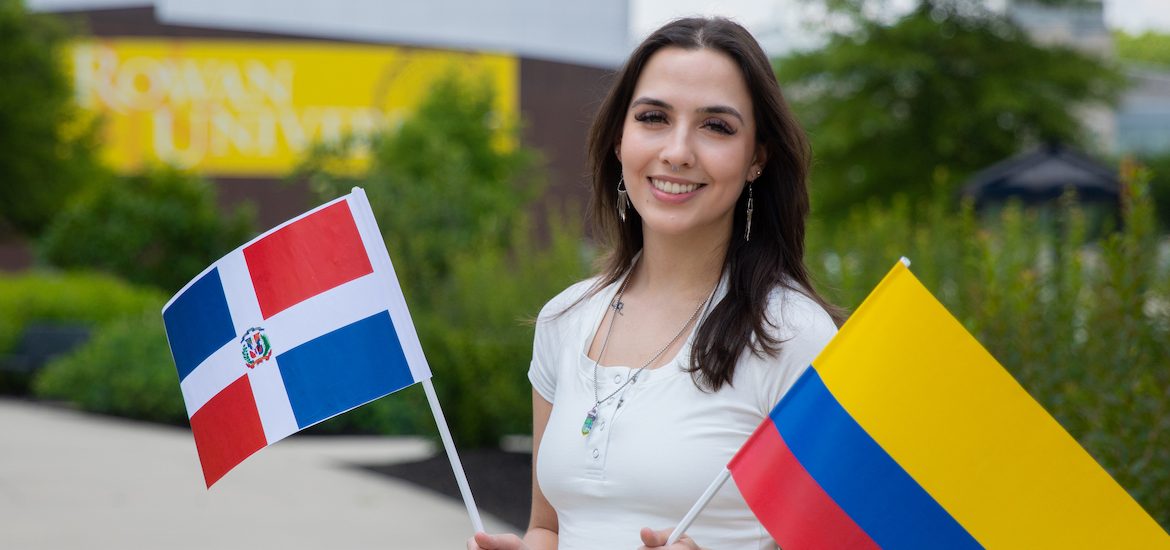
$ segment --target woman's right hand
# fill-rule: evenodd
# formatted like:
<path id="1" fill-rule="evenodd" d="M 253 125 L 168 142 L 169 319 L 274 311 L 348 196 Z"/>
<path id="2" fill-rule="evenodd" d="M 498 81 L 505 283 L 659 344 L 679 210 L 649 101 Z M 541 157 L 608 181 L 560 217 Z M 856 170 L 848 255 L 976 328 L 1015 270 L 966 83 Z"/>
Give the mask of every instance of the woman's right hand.
<path id="1" fill-rule="evenodd" d="M 467 550 L 529 550 L 527 545 L 517 536 L 513 534 L 491 535 L 481 532 L 477 532 L 472 538 L 467 541 Z"/>
<path id="2" fill-rule="evenodd" d="M 532 511 L 529 527 L 523 538 L 513 534 L 489 535 L 483 532 L 477 532 L 467 543 L 467 550 L 530 550 L 534 548 L 541 550 L 555 549 L 558 545 L 558 520 L 556 512 L 546 499 L 540 489 L 535 467 L 539 457 L 539 446 L 552 411 L 552 405 L 533 389 L 532 393 L 533 405 L 533 426 L 534 444 L 533 448 Z"/>

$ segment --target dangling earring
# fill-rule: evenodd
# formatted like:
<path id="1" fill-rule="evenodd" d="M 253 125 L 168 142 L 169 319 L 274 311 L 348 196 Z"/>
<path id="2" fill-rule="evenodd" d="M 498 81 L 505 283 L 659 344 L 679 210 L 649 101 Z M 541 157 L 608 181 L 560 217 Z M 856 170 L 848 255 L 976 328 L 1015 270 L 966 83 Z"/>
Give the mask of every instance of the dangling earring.
<path id="1" fill-rule="evenodd" d="M 625 223 L 626 217 L 627 209 L 630 204 L 627 191 L 624 184 L 624 177 L 619 179 L 619 183 L 617 189 L 618 194 L 617 205 L 617 210 L 620 221 Z"/>
<path id="2" fill-rule="evenodd" d="M 749 197 L 747 203 L 745 230 L 745 242 L 750 241 L 751 225 L 753 209 L 754 204 L 752 190 L 752 182 L 749 182 Z"/>

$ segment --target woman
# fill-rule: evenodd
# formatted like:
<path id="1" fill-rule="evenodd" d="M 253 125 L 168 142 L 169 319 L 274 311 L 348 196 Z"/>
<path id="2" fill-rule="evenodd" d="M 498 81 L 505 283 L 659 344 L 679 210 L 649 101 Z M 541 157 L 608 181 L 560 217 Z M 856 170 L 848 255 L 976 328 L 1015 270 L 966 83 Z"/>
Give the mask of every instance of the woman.
<path id="1" fill-rule="evenodd" d="M 594 549 L 660 547 L 678 521 L 837 330 L 830 308 L 813 290 L 803 260 L 804 223 L 808 210 L 808 143 L 784 101 L 766 56 L 747 31 L 729 20 L 679 19 L 657 30 L 636 49 L 616 79 L 592 126 L 589 149 L 593 178 L 593 215 L 612 250 L 600 275 L 570 287 L 548 303 L 538 317 L 530 377 L 533 385 L 534 471 L 531 523 L 525 536 L 476 534 L 468 548 Z M 732 482 L 725 485 L 674 548 L 760 549 L 776 547 L 749 510 Z"/>

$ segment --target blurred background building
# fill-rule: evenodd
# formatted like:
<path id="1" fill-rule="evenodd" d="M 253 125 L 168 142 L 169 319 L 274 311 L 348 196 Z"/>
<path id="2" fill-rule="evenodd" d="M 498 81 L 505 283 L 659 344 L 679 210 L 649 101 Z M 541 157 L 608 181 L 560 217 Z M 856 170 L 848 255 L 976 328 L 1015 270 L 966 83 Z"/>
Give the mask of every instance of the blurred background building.
<path id="1" fill-rule="evenodd" d="M 104 161 L 126 175 L 160 162 L 188 169 L 215 182 L 224 207 L 247 201 L 257 205 L 259 226 L 264 229 L 305 210 L 312 201 L 306 184 L 289 177 L 313 144 L 369 134 L 411 113 L 434 80 L 449 71 L 478 75 L 494 84 L 501 120 L 521 115 L 524 144 L 542 152 L 550 181 L 545 201 L 585 203 L 585 143 L 588 124 L 612 73 L 644 30 L 647 12 L 663 17 L 667 10 L 649 0 L 602 0 L 579 4 L 523 0 L 487 3 L 470 0 L 297 2 L 205 0 L 26 0 L 30 10 L 61 15 L 75 21 L 88 33 L 69 50 L 78 103 L 104 118 Z M 1170 152 L 1170 71 L 1129 64 L 1124 70 L 1131 83 L 1116 108 L 1092 107 L 1079 109 L 1098 153 L 1114 155 Z M 1107 58 L 1114 56 L 1113 40 L 1100 0 L 1056 7 L 1036 0 L 1005 0 L 1007 13 L 1041 43 L 1068 45 Z M 802 22 L 801 2 L 760 2 L 749 25 L 774 57 L 794 48 L 815 46 L 817 30 Z M 0 268 L 22 268 L 33 262 L 26 246 L 1 243 Z"/>
<path id="2" fill-rule="evenodd" d="M 1087 123 L 1098 139 L 1098 145 L 1106 151 L 1115 154 L 1138 153 L 1158 153 L 1170 151 L 1170 71 L 1128 63 L 1122 68 L 1131 85 L 1114 109 L 1088 109 L 1084 113 Z M 1068 46 L 1107 58 L 1114 57 L 1113 36 L 1105 22 L 1105 9 L 1101 0 L 1090 0 L 1074 5 L 1054 6 L 1035 0 L 1013 0 L 1008 5 L 1008 14 L 1038 42 Z M 1170 2 L 1165 9 L 1170 10 Z"/>
<path id="3" fill-rule="evenodd" d="M 434 0 L 426 2 L 388 2 L 365 0 L 318 2 L 152 0 L 29 0 L 29 9 L 65 16 L 78 22 L 90 35 L 72 47 L 72 66 L 78 102 L 105 118 L 105 157 L 118 170 L 130 173 L 152 163 L 168 163 L 194 171 L 217 182 L 222 202 L 254 201 L 259 207 L 259 225 L 269 227 L 308 208 L 309 197 L 304 183 L 284 181 L 310 146 L 351 134 L 361 136 L 400 119 L 417 104 L 434 79 L 450 70 L 490 79 L 497 93 L 497 107 L 504 120 L 519 112 L 524 122 L 523 141 L 544 153 L 552 195 L 582 195 L 586 128 L 610 73 L 626 54 L 629 44 L 627 0 L 606 0 L 577 4 L 552 4 L 538 0 L 489 3 L 466 0 Z"/>

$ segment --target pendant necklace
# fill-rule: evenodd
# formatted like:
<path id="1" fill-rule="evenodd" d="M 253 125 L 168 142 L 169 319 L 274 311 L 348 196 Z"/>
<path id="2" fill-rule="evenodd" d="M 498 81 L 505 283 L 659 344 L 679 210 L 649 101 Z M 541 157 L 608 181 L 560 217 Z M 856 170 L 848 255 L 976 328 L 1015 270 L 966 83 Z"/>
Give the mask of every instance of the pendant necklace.
<path id="1" fill-rule="evenodd" d="M 620 386 L 604 398 L 600 397 L 599 381 L 598 377 L 599 363 L 604 354 L 618 317 L 624 307 L 622 299 L 632 273 L 632 267 L 610 306 L 615 310 L 593 368 L 594 396 L 595 404 L 587 413 L 581 430 L 582 436 L 587 436 L 591 431 L 599 415 L 599 407 L 614 397 L 629 385 L 635 383 L 639 375 L 652 364 L 669 348 L 679 339 L 686 330 L 696 319 L 701 311 L 715 293 L 714 287 L 707 298 L 700 302 L 691 315 L 675 335 L 644 364 L 639 368 Z M 619 409 L 624 401 L 624 393 L 615 410 Z"/>

